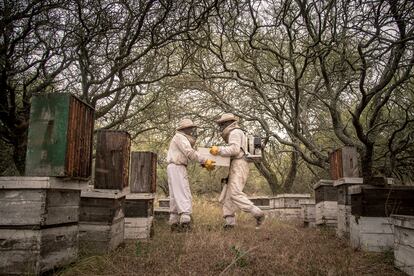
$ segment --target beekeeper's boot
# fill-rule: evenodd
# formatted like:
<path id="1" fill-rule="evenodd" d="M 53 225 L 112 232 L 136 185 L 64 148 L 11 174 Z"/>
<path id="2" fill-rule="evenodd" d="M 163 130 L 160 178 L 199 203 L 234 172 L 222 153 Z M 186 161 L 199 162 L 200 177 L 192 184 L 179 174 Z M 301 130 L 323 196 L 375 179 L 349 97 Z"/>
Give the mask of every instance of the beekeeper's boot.
<path id="1" fill-rule="evenodd" d="M 255 216 L 256 222 L 256 229 L 258 229 L 262 226 L 265 219 L 265 214 L 261 214 L 263 215 Z"/>

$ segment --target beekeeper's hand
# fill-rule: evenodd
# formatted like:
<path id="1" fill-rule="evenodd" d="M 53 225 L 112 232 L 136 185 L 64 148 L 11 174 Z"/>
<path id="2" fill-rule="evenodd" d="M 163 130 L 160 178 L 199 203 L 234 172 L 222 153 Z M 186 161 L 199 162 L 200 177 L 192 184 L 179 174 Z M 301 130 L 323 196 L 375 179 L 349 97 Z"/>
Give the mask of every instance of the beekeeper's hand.
<path id="1" fill-rule="evenodd" d="M 209 171 L 211 171 L 215 169 L 215 161 L 208 159 L 204 162 L 203 167 L 204 167 Z"/>
<path id="2" fill-rule="evenodd" d="M 219 151 L 219 147 L 215 146 L 213 146 L 211 147 L 209 153 L 210 151 L 210 154 L 214 155 L 218 155 Z"/>

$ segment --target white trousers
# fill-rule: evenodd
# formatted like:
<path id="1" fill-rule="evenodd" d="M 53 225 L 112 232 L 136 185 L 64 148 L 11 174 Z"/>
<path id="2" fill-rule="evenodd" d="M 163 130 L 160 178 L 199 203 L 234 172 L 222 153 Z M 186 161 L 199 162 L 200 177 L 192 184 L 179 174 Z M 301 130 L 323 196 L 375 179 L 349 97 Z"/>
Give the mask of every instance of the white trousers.
<path id="1" fill-rule="evenodd" d="M 228 182 L 223 202 L 223 215 L 226 221 L 226 224 L 233 225 L 235 224 L 235 212 L 239 209 L 245 212 L 251 213 L 254 217 L 263 216 L 263 211 L 252 203 L 247 197 L 243 190 L 247 181 L 248 176 L 249 172 L 249 166 L 247 161 L 243 159 L 234 159 L 231 163 Z"/>
<path id="2" fill-rule="evenodd" d="M 186 166 L 182 165 L 169 164 L 167 167 L 167 172 L 169 188 L 170 204 L 170 217 L 169 222 L 170 224 L 177 223 L 187 223 L 191 220 L 190 216 L 192 212 L 192 197 L 188 179 L 188 176 Z"/>

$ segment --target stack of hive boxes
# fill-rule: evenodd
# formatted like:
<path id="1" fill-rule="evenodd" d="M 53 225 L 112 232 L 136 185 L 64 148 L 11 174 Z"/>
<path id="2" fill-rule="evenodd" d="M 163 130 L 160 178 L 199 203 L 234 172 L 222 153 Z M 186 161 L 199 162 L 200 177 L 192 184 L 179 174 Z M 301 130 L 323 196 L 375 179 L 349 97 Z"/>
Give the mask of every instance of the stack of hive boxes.
<path id="1" fill-rule="evenodd" d="M 320 180 L 314 185 L 315 197 L 315 211 L 316 225 L 320 226 L 324 225 L 332 227 L 336 227 L 337 221 L 337 192 L 336 187 L 333 186 L 333 180 Z"/>
<path id="2" fill-rule="evenodd" d="M 0 177 L 0 274 L 25 274 L 36 275 L 58 267 L 66 265 L 76 260 L 78 256 L 78 244 L 80 191 L 87 186 L 91 170 L 93 125 L 94 111 L 90 106 L 70 94 L 45 94 L 32 97 L 26 160 L 26 176 L 18 177 Z"/>
<path id="3" fill-rule="evenodd" d="M 364 185 L 356 185 L 349 188 L 349 192 L 351 196 L 350 236 L 350 243 L 353 248 L 368 251 L 378 252 L 392 250 L 394 246 L 394 224 L 391 215 L 410 215 L 414 214 L 414 188 L 407 186 L 400 186 L 388 185 L 384 186 Z"/>
<path id="4" fill-rule="evenodd" d="M 87 190 L 82 191 L 81 196 L 80 227 L 80 246 L 82 250 L 88 253 L 103 253 L 117 248 L 124 240 L 124 213 L 125 195 L 127 191 L 129 174 L 130 148 L 130 135 L 124 131 L 98 130 L 96 134 L 97 138 L 94 181 L 94 185 Z"/>
<path id="5" fill-rule="evenodd" d="M 133 152 L 131 156 L 131 164 L 130 193 L 126 194 L 125 217 L 125 239 L 143 239 L 151 237 L 153 233 L 154 201 L 156 189 L 157 173 L 157 155 L 152 152 Z"/>
<path id="6" fill-rule="evenodd" d="M 336 233 L 338 237 L 342 237 L 349 238 L 349 219 L 351 211 L 351 207 L 350 196 L 348 190 L 351 185 L 362 184 L 363 180 L 359 178 L 358 155 L 356 148 L 351 146 L 345 146 L 333 151 L 330 155 L 330 171 L 331 177 L 334 181 L 333 185 L 337 190 L 337 207 L 338 211 L 337 216 L 337 226 Z"/>

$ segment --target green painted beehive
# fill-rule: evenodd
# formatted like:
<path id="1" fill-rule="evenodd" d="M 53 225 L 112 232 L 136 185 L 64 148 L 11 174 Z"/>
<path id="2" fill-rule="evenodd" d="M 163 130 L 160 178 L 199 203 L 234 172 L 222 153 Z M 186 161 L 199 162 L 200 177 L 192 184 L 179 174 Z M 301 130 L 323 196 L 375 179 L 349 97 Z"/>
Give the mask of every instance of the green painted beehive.
<path id="1" fill-rule="evenodd" d="M 94 109 L 90 106 L 74 96 L 66 93 L 38 94 L 32 98 L 26 160 L 26 176 L 50 176 L 76 178 L 90 178 L 91 170 L 92 146 L 94 117 Z"/>

